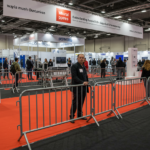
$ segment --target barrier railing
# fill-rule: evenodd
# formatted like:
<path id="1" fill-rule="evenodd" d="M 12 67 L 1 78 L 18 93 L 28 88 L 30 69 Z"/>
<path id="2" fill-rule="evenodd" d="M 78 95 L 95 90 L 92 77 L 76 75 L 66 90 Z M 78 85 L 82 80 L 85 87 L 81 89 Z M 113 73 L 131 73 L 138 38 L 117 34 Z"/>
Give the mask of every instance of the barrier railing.
<path id="1" fill-rule="evenodd" d="M 147 78 L 135 78 L 137 79 L 120 80 L 115 82 L 115 87 L 114 85 L 115 90 L 114 94 L 115 98 L 115 109 L 120 117 L 121 119 L 122 117 L 120 113 L 119 114 L 118 108 L 119 108 L 132 104 L 142 101 L 143 102 L 141 103 L 146 102 L 150 105 L 150 103 L 149 103 L 146 95 L 147 91 L 147 87 L 148 83 L 146 79 Z"/>
<path id="2" fill-rule="evenodd" d="M 11 89 L 14 81 L 14 77 L 11 73 L 7 72 L 3 72 L 3 74 L 0 73 L 0 104 L 1 102 L 1 90 L 10 89 Z M 5 76 L 2 75 L 4 75 L 5 73 L 8 78 L 7 79 L 3 77 Z"/>
<path id="3" fill-rule="evenodd" d="M 113 84 L 112 82 L 99 82 L 95 84 L 94 87 L 94 101 L 93 99 L 94 105 L 93 103 L 94 107 L 94 116 L 98 115 L 103 113 L 110 112 L 108 115 L 112 114 L 113 112 L 118 119 L 120 118 L 116 115 L 114 107 L 115 105 L 114 95 L 113 93 L 114 89 Z"/>
<path id="4" fill-rule="evenodd" d="M 15 77 L 15 81 L 12 87 L 13 87 L 13 93 L 15 88 L 17 92 L 19 92 L 18 89 L 20 87 L 26 87 L 37 86 L 41 86 L 45 87 L 45 72 L 43 71 L 18 71 L 20 72 L 16 72 Z"/>
<path id="5" fill-rule="evenodd" d="M 56 81 L 58 81 L 58 79 L 61 79 L 61 83 L 65 83 L 66 87 L 68 85 L 67 76 L 68 78 L 69 71 L 67 70 L 50 70 L 52 71 L 47 71 L 45 72 L 46 86 L 47 88 L 47 81 L 48 83 L 51 87 L 54 87 L 54 81 L 53 83 L 54 79 Z M 60 85 L 60 82 L 59 83 Z"/>
<path id="6" fill-rule="evenodd" d="M 95 122 L 99 125 L 95 118 L 93 114 L 92 107 L 92 87 L 90 86 L 78 85 L 74 85 L 70 86 L 66 86 L 54 88 L 44 88 L 40 89 L 26 90 L 22 92 L 19 98 L 20 118 L 20 130 L 20 137 L 18 141 L 24 136 L 26 140 L 28 146 L 30 150 L 31 150 L 31 146 L 30 145 L 27 137 L 26 134 L 32 132 L 40 130 L 54 126 L 62 124 L 69 122 L 73 122 L 80 119 L 85 119 L 85 117 L 89 117 L 93 118 Z M 24 94 L 27 94 L 27 96 L 23 97 Z M 31 94 L 35 94 L 36 95 L 31 95 Z M 51 91 L 53 90 L 54 92 Z M 89 121 L 88 119 L 87 122 Z"/>

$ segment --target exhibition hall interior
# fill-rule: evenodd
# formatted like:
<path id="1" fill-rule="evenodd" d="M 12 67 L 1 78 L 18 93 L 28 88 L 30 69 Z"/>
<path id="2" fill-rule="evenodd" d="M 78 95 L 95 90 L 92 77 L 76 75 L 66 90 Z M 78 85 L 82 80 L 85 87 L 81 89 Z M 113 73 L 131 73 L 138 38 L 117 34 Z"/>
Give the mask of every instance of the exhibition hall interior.
<path id="1" fill-rule="evenodd" d="M 150 146 L 149 142 L 150 136 L 150 130 L 149 121 L 150 113 L 150 0 L 0 0 L 0 150 L 100 150 L 150 150 Z"/>

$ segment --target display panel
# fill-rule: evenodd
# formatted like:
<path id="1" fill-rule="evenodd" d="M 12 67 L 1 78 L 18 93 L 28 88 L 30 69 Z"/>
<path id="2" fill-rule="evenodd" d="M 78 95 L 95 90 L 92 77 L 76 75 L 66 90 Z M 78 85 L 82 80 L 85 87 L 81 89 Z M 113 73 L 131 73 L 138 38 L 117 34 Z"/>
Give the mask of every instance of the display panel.
<path id="1" fill-rule="evenodd" d="M 59 64 L 66 63 L 66 57 L 56 57 L 56 61 L 58 65 Z"/>

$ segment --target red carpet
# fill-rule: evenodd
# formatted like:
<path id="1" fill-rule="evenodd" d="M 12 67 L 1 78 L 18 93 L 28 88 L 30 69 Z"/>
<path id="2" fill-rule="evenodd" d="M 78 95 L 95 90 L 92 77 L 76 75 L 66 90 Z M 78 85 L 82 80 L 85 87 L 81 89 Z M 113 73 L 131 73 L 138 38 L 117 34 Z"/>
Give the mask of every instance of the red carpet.
<path id="1" fill-rule="evenodd" d="M 24 137 L 22 138 L 20 142 L 17 141 L 20 135 L 20 130 L 17 130 L 17 125 L 19 125 L 19 106 L 16 106 L 16 101 L 18 101 L 18 98 L 10 98 L 6 99 L 2 99 L 2 103 L 0 105 L 0 150 L 7 150 L 15 148 L 26 144 Z M 49 94 L 44 94 L 44 102 L 45 112 L 44 110 L 45 125 L 49 125 L 49 114 L 51 113 L 52 115 L 51 120 L 50 118 L 51 124 L 56 123 L 55 114 L 57 111 L 57 122 L 61 122 L 61 116 L 62 114 L 62 119 L 64 122 L 67 118 L 68 120 L 70 110 L 71 102 L 71 92 L 67 90 L 68 100 L 68 106 L 67 108 L 66 101 L 66 91 L 63 91 L 62 94 L 63 97 L 61 101 L 60 94 L 61 96 L 61 92 L 57 92 L 57 110 L 55 110 L 55 94 L 53 93 L 50 94 L 51 100 L 50 105 L 51 111 L 50 113 L 49 110 Z M 67 123 L 39 131 L 34 132 L 26 135 L 28 138 L 30 143 L 46 138 L 59 134 L 90 124 L 95 122 L 91 119 L 88 124 L 87 122 L 83 120 L 79 120 L 74 123 L 76 124 Z M 103 111 L 109 109 L 110 105 L 107 100 L 110 99 L 110 94 L 108 99 L 108 88 L 110 93 L 111 88 L 107 85 L 105 91 L 105 86 L 103 86 L 102 90 L 100 87 L 98 92 L 98 88 L 96 88 L 96 112 L 98 112 L 98 104 L 97 97 L 98 99 L 98 94 L 99 92 L 99 106 Z M 29 129 L 29 124 L 28 117 L 29 119 L 28 106 L 28 96 L 24 96 L 22 100 L 23 108 L 23 129 L 24 131 Z M 31 102 L 30 103 L 30 104 L 32 112 L 31 113 L 31 129 L 34 129 L 36 126 L 35 99 L 35 95 L 34 95 L 30 97 Z M 38 94 L 38 125 L 40 128 L 43 124 L 43 111 L 42 98 L 42 94 Z M 119 109 L 120 112 L 123 113 L 136 108 L 143 106 L 138 103 L 131 105 Z M 100 115 L 96 116 L 97 121 L 103 120 L 108 118 L 107 113 Z M 87 97 L 87 108 L 89 109 L 90 105 L 89 100 L 90 94 L 88 94 Z M 137 95 L 137 99 L 141 97 L 140 92 L 141 94 L 141 89 L 140 89 Z M 86 111 L 85 107 L 86 103 L 85 101 L 83 110 L 85 115 Z M 61 103 L 62 101 L 63 106 L 63 109 L 61 110 Z M 101 97 L 101 90 L 103 94 L 103 95 L 102 99 Z M 88 114 L 90 110 L 87 111 Z M 112 114 L 111 118 L 114 115 Z M 106 92 L 106 96 L 105 98 L 105 94 Z M 128 95 L 130 96 L 129 92 Z M 132 100 L 132 97 L 131 99 L 128 100 Z M 146 105 L 147 103 L 143 104 Z M 120 98 L 119 101 L 121 101 Z M 102 107 L 101 106 L 102 103 Z"/>

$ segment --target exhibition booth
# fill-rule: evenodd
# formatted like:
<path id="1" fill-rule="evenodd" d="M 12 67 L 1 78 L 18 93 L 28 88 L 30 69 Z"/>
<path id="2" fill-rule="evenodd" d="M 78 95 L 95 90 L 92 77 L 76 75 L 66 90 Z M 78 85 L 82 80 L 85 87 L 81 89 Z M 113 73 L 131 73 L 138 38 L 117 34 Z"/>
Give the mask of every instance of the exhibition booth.
<path id="1" fill-rule="evenodd" d="M 18 50 L 19 50 L 18 54 L 20 55 L 20 61 L 22 62 L 23 66 L 24 67 L 25 67 L 25 63 L 28 56 L 32 56 L 32 59 L 37 60 L 38 60 L 43 63 L 45 59 L 46 58 L 49 62 L 49 58 L 53 60 L 53 66 L 56 67 L 67 67 L 67 59 L 70 57 L 72 61 L 72 63 L 75 63 L 76 59 L 75 51 L 77 46 L 83 46 L 85 51 L 85 40 L 84 38 L 70 37 L 58 35 L 54 35 L 47 33 L 33 33 L 35 34 L 27 35 L 26 35 L 22 37 L 14 39 L 14 46 L 18 46 Z M 73 47 L 74 51 L 73 55 L 67 54 L 67 51 L 64 49 L 69 47 Z M 23 46 L 23 47 L 27 47 L 27 51 L 21 51 L 21 48 L 19 48 Z M 36 47 L 37 51 L 29 51 L 29 47 L 31 49 L 33 49 L 33 47 Z M 45 48 L 45 52 L 41 51 L 39 51 L 39 48 Z M 51 49 L 51 51 L 47 53 L 47 49 Z"/>

